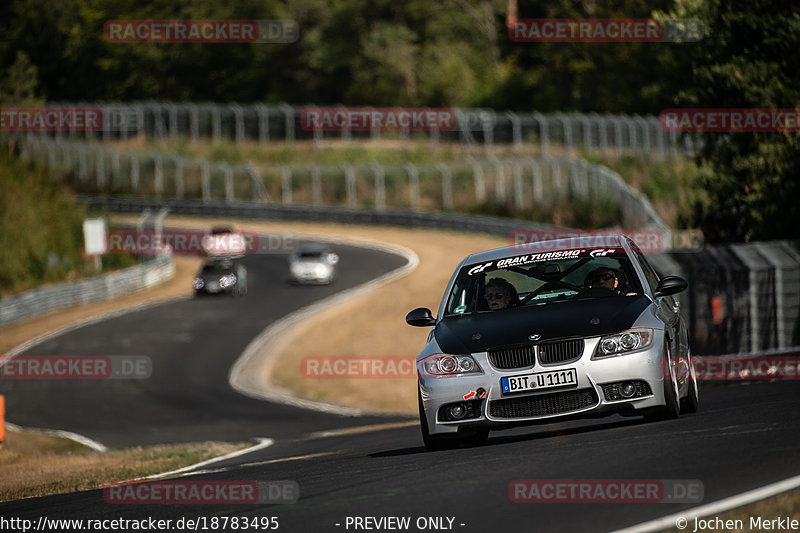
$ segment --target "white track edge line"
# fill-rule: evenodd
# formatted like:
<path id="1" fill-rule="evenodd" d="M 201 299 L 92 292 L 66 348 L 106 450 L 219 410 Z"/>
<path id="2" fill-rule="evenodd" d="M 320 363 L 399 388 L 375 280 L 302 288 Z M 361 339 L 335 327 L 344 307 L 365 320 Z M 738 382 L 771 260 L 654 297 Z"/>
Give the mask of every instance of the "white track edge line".
<path id="1" fill-rule="evenodd" d="M 23 427 L 6 421 L 5 424 L 7 429 L 15 431 L 25 431 L 38 433 L 68 439 L 90 448 L 95 451 L 103 453 L 109 451 L 106 446 L 99 442 L 83 435 L 69 431 L 64 430 L 46 429 Z"/>
<path id="2" fill-rule="evenodd" d="M 635 525 L 630 527 L 613 531 L 612 533 L 646 533 L 674 528 L 678 518 L 695 517 L 701 517 L 726 511 L 768 498 L 795 488 L 800 487 L 800 475 L 792 477 L 757 488 L 704 505 L 689 509 Z"/>
<path id="3" fill-rule="evenodd" d="M 216 457 L 174 470 L 162 473 L 156 474 L 134 479 L 129 481 L 137 481 L 153 479 L 181 474 L 205 466 L 251 453 L 272 446 L 275 441 L 270 438 L 258 438 L 256 444 L 247 448 Z"/>

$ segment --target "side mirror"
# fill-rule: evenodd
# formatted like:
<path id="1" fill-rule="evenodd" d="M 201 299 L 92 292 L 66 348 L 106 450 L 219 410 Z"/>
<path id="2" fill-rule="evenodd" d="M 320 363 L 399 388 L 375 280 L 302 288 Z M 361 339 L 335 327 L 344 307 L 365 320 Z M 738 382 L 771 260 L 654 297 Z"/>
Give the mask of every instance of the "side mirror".
<path id="1" fill-rule="evenodd" d="M 688 282 L 682 278 L 677 276 L 666 276 L 660 280 L 655 292 L 656 297 L 671 295 L 684 291 L 688 286 Z"/>
<path id="2" fill-rule="evenodd" d="M 422 327 L 435 325 L 436 321 L 429 308 L 416 308 L 408 313 L 406 317 L 406 322 L 412 326 Z"/>

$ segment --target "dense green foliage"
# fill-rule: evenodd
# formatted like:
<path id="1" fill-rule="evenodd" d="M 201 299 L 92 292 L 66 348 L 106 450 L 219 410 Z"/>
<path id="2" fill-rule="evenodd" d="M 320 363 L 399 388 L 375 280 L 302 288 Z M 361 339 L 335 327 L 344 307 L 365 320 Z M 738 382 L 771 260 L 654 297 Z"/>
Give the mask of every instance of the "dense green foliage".
<path id="1" fill-rule="evenodd" d="M 276 102 L 389 106 L 484 106 L 496 109 L 656 114 L 668 107 L 800 108 L 800 4 L 794 0 L 754 0 L 746 3 L 717 0 L 627 0 L 611 3 L 588 0 L 555 0 L 546 3 L 511 0 L 410 0 L 402 3 L 390 0 L 243 0 L 232 4 L 199 0 L 156 0 L 145 3 L 123 0 L 10 0 L 0 6 L 0 102 L 146 100 Z M 800 211 L 797 207 L 800 136 L 795 132 L 706 134 L 697 166 L 711 170 L 696 177 L 695 186 L 706 191 L 693 196 L 687 225 L 699 225 L 711 242 L 796 237 Z M 691 43 L 519 43 L 508 38 L 507 9 L 516 6 L 518 18 L 645 18 L 653 16 L 700 19 L 705 27 L 705 39 Z M 227 19 L 293 19 L 300 25 L 299 41 L 285 44 L 123 44 L 106 41 L 102 24 L 110 19 L 157 19 L 162 18 Z M 662 190 L 668 183 L 643 184 L 643 189 Z"/>
<path id="2" fill-rule="evenodd" d="M 84 247 L 82 224 L 87 215 L 84 208 L 76 203 L 73 195 L 63 187 L 51 181 L 46 171 L 35 165 L 13 157 L 5 149 L 0 151 L 0 244 L 0 298 L 48 282 L 55 282 L 93 274 L 92 262 L 82 256 Z M 128 255 L 105 255 L 103 268 L 112 269 L 130 265 L 136 262 Z"/>

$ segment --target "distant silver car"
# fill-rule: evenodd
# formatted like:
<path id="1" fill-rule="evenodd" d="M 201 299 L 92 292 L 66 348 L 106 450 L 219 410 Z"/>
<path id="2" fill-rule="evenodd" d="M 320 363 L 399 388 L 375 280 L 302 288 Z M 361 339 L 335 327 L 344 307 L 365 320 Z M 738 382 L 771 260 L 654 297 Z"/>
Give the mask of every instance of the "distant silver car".
<path id="1" fill-rule="evenodd" d="M 289 260 L 291 280 L 296 283 L 309 284 L 329 284 L 333 282 L 336 276 L 337 265 L 340 257 L 326 245 L 320 244 L 302 244 L 296 251 L 292 253 Z"/>

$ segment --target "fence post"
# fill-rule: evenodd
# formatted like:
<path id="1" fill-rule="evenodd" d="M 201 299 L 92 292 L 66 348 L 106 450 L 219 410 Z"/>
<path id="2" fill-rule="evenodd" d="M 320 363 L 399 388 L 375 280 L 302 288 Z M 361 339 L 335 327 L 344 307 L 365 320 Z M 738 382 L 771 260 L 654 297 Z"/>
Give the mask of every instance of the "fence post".
<path id="1" fill-rule="evenodd" d="M 254 105 L 258 119 L 258 127 L 259 143 L 264 144 L 268 143 L 270 138 L 269 133 L 269 110 L 263 103 L 258 103 Z"/>
<path id="2" fill-rule="evenodd" d="M 376 162 L 371 162 L 369 166 L 373 171 L 375 179 L 375 202 L 377 210 L 384 210 L 386 206 L 385 203 L 385 173 L 383 168 Z"/>
<path id="3" fill-rule="evenodd" d="M 288 205 L 292 203 L 292 172 L 290 168 L 286 164 L 280 165 L 281 171 L 282 204 Z"/>
<path id="4" fill-rule="evenodd" d="M 312 202 L 314 206 L 320 206 L 322 203 L 322 196 L 321 171 L 319 166 L 313 163 L 310 167 L 312 179 Z"/>
<path id="5" fill-rule="evenodd" d="M 234 186 L 234 179 L 233 181 L 234 174 L 233 169 L 230 165 L 226 164 L 221 164 L 220 167 L 224 175 L 225 183 L 225 191 L 226 203 L 231 203 L 235 201 Z"/>
<path id="6" fill-rule="evenodd" d="M 549 155 L 550 142 L 549 125 L 548 117 L 546 118 L 541 112 L 533 112 L 531 117 L 539 123 L 539 133 L 540 151 L 543 156 Z"/>
<path id="7" fill-rule="evenodd" d="M 486 199 L 486 195 L 485 178 L 482 166 L 474 158 L 471 162 L 473 173 L 476 202 L 480 204 L 484 203 Z"/>
<path id="8" fill-rule="evenodd" d="M 232 112 L 234 116 L 234 125 L 235 143 L 240 146 L 243 143 L 245 135 L 245 128 L 243 111 L 241 106 L 237 104 L 232 104 L 228 106 Z"/>
<path id="9" fill-rule="evenodd" d="M 449 167 L 443 163 L 439 163 L 438 166 L 442 176 L 442 194 L 443 208 L 446 210 L 453 210 L 452 185 L 452 176 Z"/>
<path id="10" fill-rule="evenodd" d="M 518 209 L 522 209 L 524 207 L 523 188 L 523 169 L 521 164 L 517 161 L 512 163 L 514 168 L 514 185 L 515 205 Z"/>
<path id="11" fill-rule="evenodd" d="M 139 188 L 140 174 L 139 162 L 137 154 L 133 152 L 129 152 L 130 156 L 131 172 L 131 189 L 133 192 L 137 192 Z"/>
<path id="12" fill-rule="evenodd" d="M 541 165 L 534 158 L 529 161 L 532 173 L 532 182 L 533 198 L 535 203 L 543 203 L 544 197 Z"/>
<path id="13" fill-rule="evenodd" d="M 204 203 L 211 201 L 211 168 L 210 163 L 206 160 L 201 160 L 201 177 L 202 199 Z"/>
<path id="14" fill-rule="evenodd" d="M 184 195 L 184 165 L 183 158 L 178 156 L 174 156 L 175 168 L 176 190 L 176 197 L 179 199 L 183 199 Z"/>
<path id="15" fill-rule="evenodd" d="M 346 200 L 347 206 L 352 208 L 356 206 L 356 180 L 355 171 L 352 165 L 346 164 L 348 165 L 342 165 L 345 174 L 346 194 Z"/>
<path id="16" fill-rule="evenodd" d="M 416 166 L 409 162 L 404 165 L 409 177 L 410 205 L 412 210 L 419 210 L 420 205 L 419 190 L 419 171 Z"/>
<path id="17" fill-rule="evenodd" d="M 295 139 L 295 119 L 294 108 L 287 104 L 281 104 L 280 107 L 281 111 L 284 113 L 285 119 L 285 142 L 289 143 L 293 143 Z"/>
<path id="18" fill-rule="evenodd" d="M 512 125 L 512 131 L 514 151 L 518 153 L 522 151 L 522 125 L 520 117 L 515 113 L 510 111 L 506 111 L 505 114 L 509 119 Z"/>
<path id="19" fill-rule="evenodd" d="M 164 186 L 163 159 L 161 155 L 154 155 L 154 169 L 155 193 L 157 198 L 161 197 L 163 193 Z"/>

